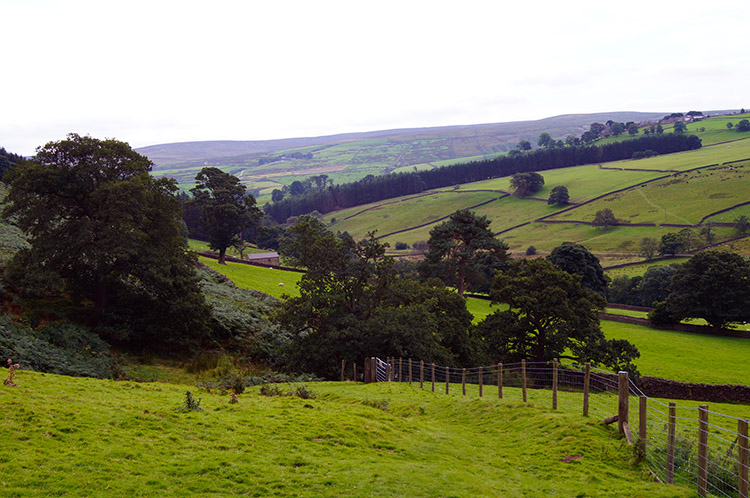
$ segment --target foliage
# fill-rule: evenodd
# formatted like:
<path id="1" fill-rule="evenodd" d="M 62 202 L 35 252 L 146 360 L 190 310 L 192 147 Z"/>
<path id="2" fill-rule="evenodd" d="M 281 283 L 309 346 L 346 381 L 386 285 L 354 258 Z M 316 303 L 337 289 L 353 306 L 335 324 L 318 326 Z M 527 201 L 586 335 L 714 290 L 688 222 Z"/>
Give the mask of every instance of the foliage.
<path id="1" fill-rule="evenodd" d="M 639 305 L 647 307 L 653 307 L 654 303 L 664 301 L 668 296 L 670 292 L 670 286 L 671 280 L 675 272 L 675 265 L 657 265 L 647 269 L 640 282 L 639 289 Z"/>
<path id="2" fill-rule="evenodd" d="M 639 254 L 648 260 L 653 259 L 657 252 L 659 247 L 659 242 L 655 238 L 651 237 L 644 237 L 639 244 Z"/>
<path id="3" fill-rule="evenodd" d="M 0 147 L 0 180 L 2 180 L 5 174 L 5 172 L 14 166 L 21 163 L 24 160 L 22 156 L 17 154 L 7 152 L 4 148 Z"/>
<path id="4" fill-rule="evenodd" d="M 714 327 L 721 328 L 732 322 L 745 322 L 750 320 L 750 263 L 737 254 L 708 249 L 697 254 L 685 263 L 678 266 L 671 280 L 671 291 L 665 303 L 668 312 L 679 319 L 690 318 L 703 318 Z"/>
<path id="5" fill-rule="evenodd" d="M 606 230 L 611 226 L 616 225 L 618 222 L 611 209 L 605 208 L 596 212 L 592 225 L 598 227 L 602 227 Z"/>
<path id="6" fill-rule="evenodd" d="M 111 338 L 155 346 L 167 344 L 185 346 L 204 333 L 205 305 L 189 258 L 173 181 L 150 176 L 151 161 L 135 152 L 125 143 L 110 139 L 102 140 L 70 134 L 65 141 L 51 142 L 38 149 L 36 157 L 10 170 L 5 178 L 11 184 L 4 215 L 15 219 L 19 227 L 27 233 L 31 247 L 17 252 L 6 271 L 6 280 L 20 291 L 26 305 L 47 309 L 53 304 L 55 312 L 93 323 L 96 331 Z"/>
<path id="7" fill-rule="evenodd" d="M 530 151 L 532 148 L 531 143 L 527 140 L 522 139 L 518 142 L 517 147 L 519 150 L 524 151 Z"/>
<path id="8" fill-rule="evenodd" d="M 405 250 L 409 248 L 408 244 L 404 242 L 396 242 L 395 247 L 396 250 Z"/>
<path id="9" fill-rule="evenodd" d="M 750 131 L 750 121 L 747 119 L 742 119 L 737 125 L 735 128 L 737 131 L 742 132 Z"/>
<path id="10" fill-rule="evenodd" d="M 485 216 L 479 216 L 469 210 L 462 210 L 455 213 L 445 222 L 436 226 L 430 231 L 429 250 L 419 271 L 425 277 L 439 277 L 448 285 L 455 287 L 462 297 L 465 290 L 471 287 L 477 290 L 487 289 L 492 276 L 507 260 L 507 245 L 495 238 L 489 228 L 490 220 Z"/>
<path id="11" fill-rule="evenodd" d="M 681 121 L 678 121 L 674 123 L 674 133 L 683 133 L 686 131 L 687 127 L 685 123 Z"/>
<path id="12" fill-rule="evenodd" d="M 659 254 L 664 255 L 673 255 L 685 248 L 685 243 L 684 238 L 680 235 L 676 233 L 671 232 L 662 236 L 660 241 L 659 250 Z"/>
<path id="13" fill-rule="evenodd" d="M 96 335 L 82 327 L 64 322 L 52 322 L 36 330 L 32 330 L 21 324 L 13 322 L 6 316 L 0 316 L 0 358 L 12 358 L 21 364 L 22 369 L 66 375 L 105 378 L 111 377 L 117 368 L 109 350 L 109 346 Z"/>
<path id="14" fill-rule="evenodd" d="M 734 219 L 735 229 L 739 235 L 743 235 L 750 232 L 750 218 L 745 215 L 741 215 Z"/>
<path id="15" fill-rule="evenodd" d="M 185 411 L 183 412 L 192 411 L 203 411 L 200 405 L 202 398 L 195 398 L 191 391 L 186 391 L 185 398 L 181 406 L 177 408 L 177 411 Z"/>
<path id="16" fill-rule="evenodd" d="M 558 204 L 559 205 L 567 205 L 569 202 L 569 195 L 567 187 L 563 186 L 555 186 L 551 191 L 548 200 L 548 205 Z"/>
<path id="17" fill-rule="evenodd" d="M 608 288 L 608 302 L 613 303 L 633 305 L 640 306 L 640 290 L 639 288 L 642 277 L 638 276 L 632 278 L 626 275 L 619 275 L 612 280 Z"/>
<path id="18" fill-rule="evenodd" d="M 340 238 L 332 233 L 317 219 L 303 215 L 298 223 L 289 230 L 290 237 L 281 245 L 296 263 L 308 269 L 299 282 L 300 297 L 289 297 L 274 316 L 274 321 L 293 337 L 288 351 L 287 369 L 310 372 L 329 378 L 338 378 L 341 361 L 360 362 L 366 356 L 408 356 L 446 364 L 471 363 L 479 352 L 479 347 L 470 332 L 472 317 L 466 309 L 465 301 L 455 293 L 434 282 L 422 283 L 405 279 L 396 279 L 392 258 L 385 256 L 385 246 L 372 235 L 358 243 L 349 237 Z"/>
<path id="19" fill-rule="evenodd" d="M 615 369 L 625 369 L 637 375 L 637 370 L 631 361 L 640 355 L 636 348 L 626 341 L 605 339 L 599 324 L 599 312 L 604 309 L 605 301 L 601 296 L 582 287 L 579 277 L 556 268 L 547 259 L 515 260 L 506 271 L 499 272 L 493 281 L 491 296 L 493 303 L 508 304 L 508 309 L 490 314 L 478 327 L 488 343 L 496 361 L 510 362 L 528 358 L 538 361 L 550 361 L 555 358 L 567 358 L 579 363 L 588 361 Z"/>
<path id="20" fill-rule="evenodd" d="M 575 274 L 581 277 L 580 285 L 606 298 L 608 280 L 597 257 L 580 244 L 565 242 L 563 244 L 553 249 L 548 258 L 556 267 L 571 274 Z"/>
<path id="21" fill-rule="evenodd" d="M 226 173 L 215 167 L 205 167 L 195 177 L 196 187 L 191 190 L 195 198 L 194 202 L 200 207 L 202 222 L 207 231 L 211 248 L 219 252 L 219 264 L 225 264 L 226 249 L 231 246 L 240 233 L 256 225 L 262 216 L 261 212 L 255 205 L 254 197 L 245 193 L 246 187 L 242 185 L 237 177 Z"/>
<path id="22" fill-rule="evenodd" d="M 535 246 L 531 245 L 526 249 L 525 254 L 528 256 L 532 256 L 537 254 L 537 250 Z"/>
<path id="23" fill-rule="evenodd" d="M 524 172 L 512 175 L 510 182 L 511 187 L 513 190 L 515 195 L 519 197 L 525 197 L 537 192 L 544 186 L 544 178 L 539 173 L 533 172 Z"/>

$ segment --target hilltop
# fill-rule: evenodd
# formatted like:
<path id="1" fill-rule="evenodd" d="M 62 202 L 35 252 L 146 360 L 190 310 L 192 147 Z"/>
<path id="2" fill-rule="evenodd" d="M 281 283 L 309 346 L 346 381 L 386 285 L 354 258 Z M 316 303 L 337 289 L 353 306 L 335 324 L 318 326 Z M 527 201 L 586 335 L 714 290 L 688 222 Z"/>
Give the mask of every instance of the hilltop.
<path id="1" fill-rule="evenodd" d="M 510 150 L 521 140 L 528 140 L 535 144 L 539 133 L 548 132 L 554 137 L 579 136 L 591 122 L 612 120 L 637 122 L 660 118 L 665 113 L 633 112 L 610 112 L 606 113 L 562 115 L 538 120 L 501 123 L 387 130 L 358 133 L 348 133 L 317 137 L 254 141 L 205 141 L 155 145 L 135 149 L 156 163 L 155 175 L 174 177 L 183 188 L 192 187 L 196 173 L 204 166 L 215 166 L 238 177 L 259 196 L 269 195 L 272 190 L 312 175 L 325 174 L 336 183 L 356 180 L 371 175 L 437 167 L 464 159 L 484 159 L 494 157 Z"/>

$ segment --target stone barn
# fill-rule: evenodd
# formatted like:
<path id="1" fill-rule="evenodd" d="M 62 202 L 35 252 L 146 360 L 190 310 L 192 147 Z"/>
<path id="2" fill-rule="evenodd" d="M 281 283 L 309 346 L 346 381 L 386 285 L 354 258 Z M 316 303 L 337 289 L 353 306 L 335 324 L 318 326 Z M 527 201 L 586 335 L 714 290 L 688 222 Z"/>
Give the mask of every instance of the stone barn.
<path id="1" fill-rule="evenodd" d="M 268 266 L 279 266 L 279 256 L 277 252 L 265 252 L 263 253 L 251 253 L 246 256 L 247 261 L 258 264 Z"/>

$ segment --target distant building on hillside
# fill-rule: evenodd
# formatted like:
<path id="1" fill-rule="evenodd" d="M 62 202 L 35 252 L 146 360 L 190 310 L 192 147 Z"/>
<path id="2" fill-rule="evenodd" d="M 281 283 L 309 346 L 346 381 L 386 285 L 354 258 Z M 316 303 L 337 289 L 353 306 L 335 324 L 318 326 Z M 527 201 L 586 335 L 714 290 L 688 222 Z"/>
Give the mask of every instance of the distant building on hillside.
<path id="1" fill-rule="evenodd" d="M 246 257 L 248 261 L 254 263 L 262 265 L 271 266 L 279 266 L 279 256 L 277 252 L 265 252 L 263 253 L 252 253 L 247 255 Z"/>

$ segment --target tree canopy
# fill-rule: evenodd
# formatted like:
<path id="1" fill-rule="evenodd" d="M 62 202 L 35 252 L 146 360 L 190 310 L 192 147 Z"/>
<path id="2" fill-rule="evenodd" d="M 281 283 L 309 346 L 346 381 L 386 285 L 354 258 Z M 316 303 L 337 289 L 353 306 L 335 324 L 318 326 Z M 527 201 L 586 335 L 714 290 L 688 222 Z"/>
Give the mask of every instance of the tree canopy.
<path id="1" fill-rule="evenodd" d="M 479 289 L 488 288 L 494 272 L 506 262 L 508 246 L 500 240 L 496 239 L 489 229 L 490 221 L 486 216 L 479 216 L 467 209 L 455 213 L 445 222 L 430 230 L 429 251 L 420 267 L 420 272 L 424 278 L 437 277 L 442 279 L 447 285 L 455 287 L 461 297 L 470 286 Z"/>
<path id="2" fill-rule="evenodd" d="M 479 324 L 479 328 L 490 349 L 497 356 L 493 359 L 507 362 L 525 359 L 544 362 L 557 358 L 571 359 L 580 364 L 587 361 L 616 369 L 624 369 L 637 373 L 631 361 L 639 356 L 637 349 L 626 341 L 606 340 L 600 328 L 599 313 L 605 307 L 605 300 L 600 296 L 580 286 L 580 277 L 556 268 L 547 259 L 513 260 L 507 270 L 499 272 L 493 281 L 490 296 L 494 304 L 507 304 L 507 309 L 495 311 Z"/>
<path id="3" fill-rule="evenodd" d="M 582 245 L 570 242 L 565 242 L 552 250 L 548 258 L 556 267 L 571 274 L 575 274 L 581 277 L 581 285 L 585 288 L 590 290 L 606 298 L 608 282 L 598 258 Z"/>
<path id="4" fill-rule="evenodd" d="M 605 208 L 596 212 L 592 225 L 598 227 L 602 227 L 606 230 L 611 226 L 616 225 L 618 221 L 610 208 Z"/>
<path id="5" fill-rule="evenodd" d="M 9 170 L 5 179 L 11 184 L 4 215 L 13 219 L 29 238 L 30 248 L 19 251 L 9 265 L 6 276 L 11 284 L 19 289 L 25 298 L 50 305 L 53 300 L 66 300 L 57 307 L 72 317 L 86 320 L 107 336 L 134 341 L 144 340 L 150 343 L 184 343 L 204 332 L 206 308 L 191 261 L 186 254 L 187 246 L 182 227 L 179 203 L 174 194 L 177 189 L 173 180 L 153 178 L 149 173 L 153 164 L 124 143 L 113 139 L 101 140 L 70 133 L 65 140 L 49 143 L 38 149 L 36 157 Z"/>
<path id="6" fill-rule="evenodd" d="M 517 173 L 512 176 L 510 182 L 511 187 L 514 191 L 514 195 L 521 197 L 527 196 L 537 192 L 544 186 L 544 180 L 543 176 L 535 172 L 526 172 L 522 173 Z"/>
<path id="7" fill-rule="evenodd" d="M 569 202 L 569 195 L 567 187 L 563 186 L 555 186 L 551 191 L 548 200 L 548 205 L 558 204 L 561 205 L 567 205 Z"/>
<path id="8" fill-rule="evenodd" d="M 219 252 L 219 264 L 225 264 L 226 250 L 242 232 L 256 225 L 262 216 L 262 212 L 255 205 L 255 200 L 253 196 L 245 193 L 246 187 L 240 183 L 239 179 L 214 167 L 208 167 L 203 169 L 195 176 L 196 186 L 191 191 L 194 195 L 194 202 L 201 208 L 201 220 L 204 228 L 208 234 L 210 247 Z"/>
<path id="9" fill-rule="evenodd" d="M 677 267 L 671 280 L 670 293 L 666 300 L 666 309 L 671 316 L 678 321 L 685 318 L 702 318 L 717 329 L 733 322 L 742 322 L 750 320 L 750 263 L 737 254 L 715 250 L 708 250 L 698 253 L 685 263 Z"/>

